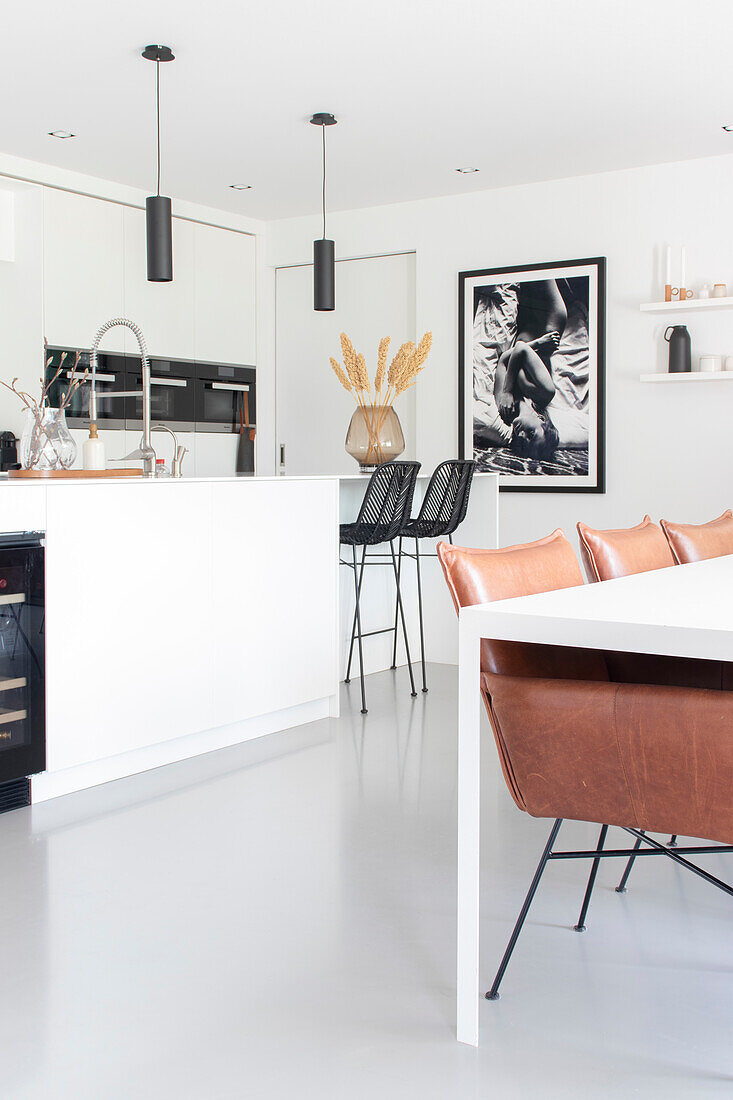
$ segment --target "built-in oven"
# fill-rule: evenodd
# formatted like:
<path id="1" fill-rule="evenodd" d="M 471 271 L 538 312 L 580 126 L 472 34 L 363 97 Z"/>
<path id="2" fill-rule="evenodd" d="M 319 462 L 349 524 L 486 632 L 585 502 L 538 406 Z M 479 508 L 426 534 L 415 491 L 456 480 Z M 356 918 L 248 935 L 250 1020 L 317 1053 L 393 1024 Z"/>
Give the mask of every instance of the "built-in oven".
<path id="1" fill-rule="evenodd" d="M 203 432 L 239 433 L 243 427 L 256 428 L 256 368 L 219 364 L 196 363 L 195 430 Z"/>
<path id="2" fill-rule="evenodd" d="M 30 802 L 30 789 L 27 777 L 45 769 L 45 735 L 44 554 L 42 533 L 0 534 L 0 811 Z"/>
<path id="3" fill-rule="evenodd" d="M 76 364 L 76 350 L 58 347 L 48 347 L 47 352 L 46 380 L 56 377 L 49 391 L 49 405 L 58 409 L 62 395 L 66 391 L 71 380 L 83 374 L 90 366 L 89 351 L 82 351 Z M 124 356 L 99 352 L 96 378 L 97 394 L 123 392 L 128 388 L 126 384 L 126 361 Z M 91 386 L 88 380 L 76 389 L 66 409 L 66 419 L 69 426 L 74 428 L 89 427 L 89 398 Z M 125 428 L 124 398 L 110 400 L 100 400 L 98 404 L 97 420 L 100 426 L 108 429 Z"/>
<path id="4" fill-rule="evenodd" d="M 193 431 L 195 426 L 195 364 L 191 362 L 150 358 L 151 382 L 151 417 L 154 422 L 163 422 L 175 432 Z M 142 374 L 139 363 L 128 366 L 128 390 L 138 390 L 137 396 L 125 398 L 126 427 L 131 430 L 142 429 Z"/>

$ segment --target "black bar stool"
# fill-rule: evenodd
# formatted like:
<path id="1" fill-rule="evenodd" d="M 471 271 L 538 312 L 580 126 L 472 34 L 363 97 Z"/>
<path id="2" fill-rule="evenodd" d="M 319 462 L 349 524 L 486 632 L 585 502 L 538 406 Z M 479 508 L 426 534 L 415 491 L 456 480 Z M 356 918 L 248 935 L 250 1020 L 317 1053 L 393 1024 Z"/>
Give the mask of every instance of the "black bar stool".
<path id="1" fill-rule="evenodd" d="M 396 663 L 398 616 L 401 621 L 411 685 L 412 696 L 416 694 L 404 613 L 401 596 L 399 576 L 394 541 L 409 519 L 417 474 L 421 465 L 416 462 L 388 462 L 377 467 L 369 481 L 355 523 L 340 524 L 340 543 L 352 547 L 353 562 L 341 561 L 354 570 L 355 608 L 345 683 L 349 683 L 355 638 L 358 644 L 360 670 L 362 713 L 367 714 L 364 676 L 362 638 L 377 634 L 395 631 L 393 667 Z M 396 610 L 394 626 L 364 633 L 361 628 L 360 600 L 365 564 L 390 564 L 382 561 L 367 561 L 367 547 L 389 543 L 391 560 L 396 584 Z M 357 546 L 362 548 L 361 561 L 357 559 Z"/>
<path id="2" fill-rule="evenodd" d="M 408 520 L 399 534 L 398 567 L 398 584 L 401 571 L 403 552 L 402 544 L 404 538 L 414 538 L 417 579 L 423 692 L 427 692 L 425 661 L 424 632 L 419 540 L 447 537 L 452 543 L 452 534 L 464 519 L 467 511 L 471 486 L 476 464 L 471 460 L 448 460 L 439 464 L 432 474 L 417 517 Z M 396 645 L 397 607 L 395 613 L 395 643 L 393 651 L 393 669 L 396 664 Z M 407 557 L 414 556 L 404 552 Z"/>

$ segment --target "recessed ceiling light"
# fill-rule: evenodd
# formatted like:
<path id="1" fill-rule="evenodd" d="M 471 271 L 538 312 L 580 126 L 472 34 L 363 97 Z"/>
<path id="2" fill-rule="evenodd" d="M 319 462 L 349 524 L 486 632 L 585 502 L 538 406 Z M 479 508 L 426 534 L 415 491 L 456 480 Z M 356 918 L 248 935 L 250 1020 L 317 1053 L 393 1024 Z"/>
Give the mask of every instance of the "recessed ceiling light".
<path id="1" fill-rule="evenodd" d="M 60 139 L 68 139 L 77 136 L 71 132 L 64 130 L 56 130 L 49 132 L 49 136 Z"/>
<path id="2" fill-rule="evenodd" d="M 723 125 L 722 128 L 725 132 L 733 132 L 733 126 L 729 125 Z"/>
<path id="3" fill-rule="evenodd" d="M 230 189 L 241 191 L 252 189 L 252 185 L 233 184 L 229 185 Z"/>
<path id="4" fill-rule="evenodd" d="M 470 174 L 479 172 L 479 169 L 474 167 L 462 167 L 455 170 L 462 174 Z"/>

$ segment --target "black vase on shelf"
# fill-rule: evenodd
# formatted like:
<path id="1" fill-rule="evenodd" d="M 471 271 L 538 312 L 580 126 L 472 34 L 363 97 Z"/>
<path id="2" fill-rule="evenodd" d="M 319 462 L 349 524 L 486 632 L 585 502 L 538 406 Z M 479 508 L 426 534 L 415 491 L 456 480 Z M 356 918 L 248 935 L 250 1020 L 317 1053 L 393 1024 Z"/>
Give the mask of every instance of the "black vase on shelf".
<path id="1" fill-rule="evenodd" d="M 663 337 L 669 344 L 669 356 L 668 373 L 674 373 L 691 372 L 691 344 L 690 335 L 685 325 L 667 326 Z"/>

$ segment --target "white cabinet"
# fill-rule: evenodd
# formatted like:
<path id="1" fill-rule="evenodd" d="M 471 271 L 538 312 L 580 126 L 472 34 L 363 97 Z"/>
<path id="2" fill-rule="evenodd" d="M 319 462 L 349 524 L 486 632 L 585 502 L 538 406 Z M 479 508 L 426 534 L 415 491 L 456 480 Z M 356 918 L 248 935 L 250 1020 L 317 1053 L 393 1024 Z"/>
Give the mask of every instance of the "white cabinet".
<path id="1" fill-rule="evenodd" d="M 336 673 L 338 488 L 336 481 L 144 481 L 57 484 L 47 487 L 46 599 L 47 699 L 48 772 L 72 768 L 333 696 L 338 692 Z M 294 552 L 292 530 L 298 530 L 298 545 Z"/>
<path id="2" fill-rule="evenodd" d="M 195 284 L 195 342 L 196 358 L 202 361 L 254 365 L 256 360 L 255 274 L 255 237 L 198 223 L 194 228 Z"/>
<path id="3" fill-rule="evenodd" d="M 194 223 L 173 218 L 173 281 L 169 283 L 147 282 L 146 235 L 145 211 L 125 207 L 123 218 L 124 228 L 124 298 L 126 315 L 141 327 L 151 356 L 192 360 L 194 356 Z"/>
<path id="4" fill-rule="evenodd" d="M 88 349 L 97 330 L 105 320 L 123 314 L 123 208 L 118 204 L 49 188 L 44 188 L 44 273 L 44 331 L 49 344 Z M 110 331 L 103 341 L 105 350 L 125 351 L 126 339 L 122 329 Z"/>
<path id="5" fill-rule="evenodd" d="M 336 650 L 338 549 L 338 502 L 336 481 L 283 481 L 215 482 L 212 486 L 212 513 L 211 528 L 214 557 L 211 572 L 211 611 L 216 633 L 208 641 L 214 654 L 211 685 L 212 718 L 220 725 L 332 695 L 336 689 L 337 654 Z"/>
<path id="6" fill-rule="evenodd" d="M 46 605 L 48 769 L 55 771 L 176 738 L 211 727 L 212 639 L 217 638 L 210 612 L 212 561 L 209 486 L 181 482 L 174 484 L 59 484 L 47 493 Z"/>
<path id="7" fill-rule="evenodd" d="M 173 217 L 173 282 L 156 284 L 147 280 L 145 211 L 54 189 L 44 188 L 44 319 L 46 336 L 53 345 L 88 348 L 100 324 L 115 316 L 127 317 L 142 327 L 151 356 L 251 365 L 256 359 L 255 286 L 256 282 L 255 237 L 245 234 Z M 102 350 L 135 352 L 137 345 L 130 331 L 120 328 L 111 330 L 103 339 Z"/>

